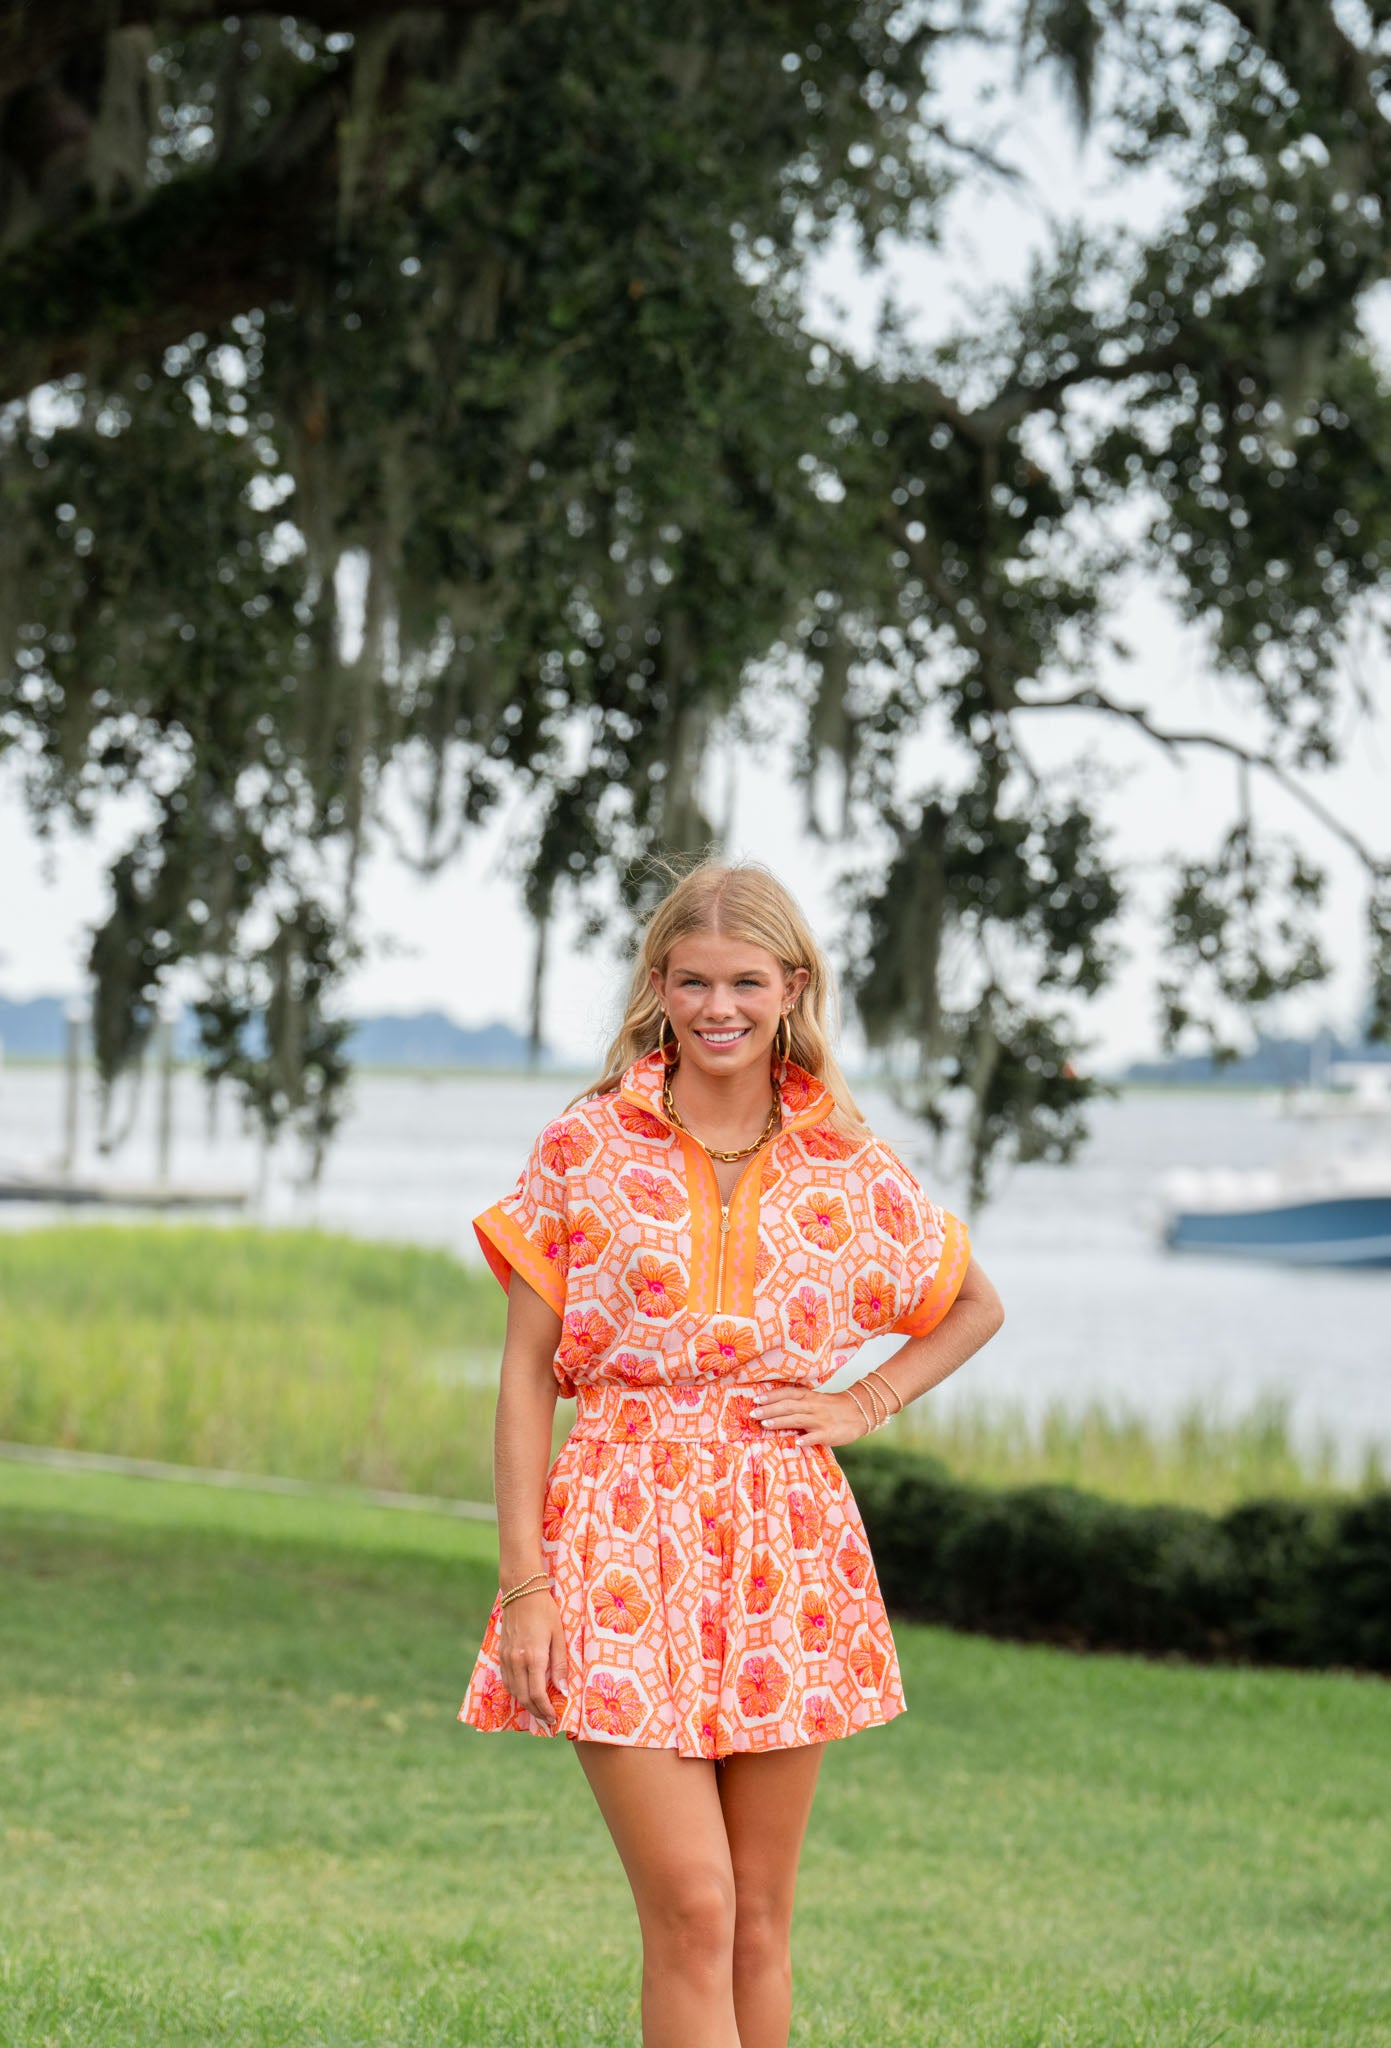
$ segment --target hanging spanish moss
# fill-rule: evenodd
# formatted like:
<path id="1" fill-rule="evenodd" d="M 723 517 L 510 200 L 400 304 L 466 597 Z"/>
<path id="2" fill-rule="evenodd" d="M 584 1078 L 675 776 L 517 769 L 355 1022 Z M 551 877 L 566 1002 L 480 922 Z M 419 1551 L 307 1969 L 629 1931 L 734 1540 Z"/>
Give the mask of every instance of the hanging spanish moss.
<path id="1" fill-rule="evenodd" d="M 1149 245 L 1063 233 L 1020 292 L 930 350 L 887 325 L 880 360 L 857 364 L 803 328 L 805 250 L 827 231 L 929 238 L 945 198 L 995 171 L 934 109 L 944 25 L 911 31 L 891 0 L 713 7 L 680 19 L 653 0 L 575 0 L 563 9 L 354 4 L 352 34 L 311 17 L 207 16 L 101 34 L 61 0 L 0 65 L 0 743 L 18 760 L 33 815 L 91 821 L 115 795 L 143 805 L 91 947 L 96 1055 L 116 1136 L 118 1079 L 137 1076 L 164 992 L 191 989 L 210 1078 L 229 1083 L 269 1137 L 294 1128 L 320 1160 L 345 1100 L 343 985 L 356 955 L 361 871 L 381 837 L 430 873 L 506 798 L 527 822 L 516 865 L 535 940 L 528 1020 L 537 1057 L 557 918 L 597 936 L 640 914 L 657 883 L 647 855 L 711 846 L 705 763 L 738 729 L 806 795 L 807 823 L 854 854 L 852 975 L 865 1027 L 930 1123 L 961 1128 L 978 1190 L 994 1157 L 1065 1157 L 1081 1130 L 1082 1006 L 1108 979 L 1121 891 L 1083 774 L 1034 774 L 1029 723 L 1059 705 L 1184 745 L 1106 684 L 1118 568 L 1150 565 L 1210 636 L 1214 664 L 1268 721 L 1259 774 L 1285 780 L 1337 753 L 1343 639 L 1391 569 L 1391 509 L 1380 491 L 1391 406 L 1358 328 L 1360 299 L 1386 276 L 1385 155 L 1353 67 L 1333 63 L 1303 1 L 1251 21 L 1300 106 L 1267 105 L 1238 39 L 1226 56 L 1174 11 L 1164 68 L 1129 11 L 1055 0 L 1018 14 L 1020 61 L 1061 69 L 1079 118 L 1201 196 Z M 1208 1030 L 1323 969 L 1294 930 L 1256 915 L 1242 926 L 1243 972 L 1187 977 L 1181 1029 Z M 1231 846 L 1176 875 L 1170 939 L 1238 950 Z M 1386 1028 L 1391 967 L 1386 863 L 1327 817 L 1369 865 L 1373 1020 Z M 1266 842 L 1256 801 L 1241 866 L 1267 904 L 1299 878 Z M 816 805 L 823 767 L 838 776 L 838 815 Z M 1291 122 L 1330 147 L 1290 153 Z M 1096 421 L 1068 399 L 1103 388 Z M 1254 281 L 1231 291 L 1232 244 Z"/>

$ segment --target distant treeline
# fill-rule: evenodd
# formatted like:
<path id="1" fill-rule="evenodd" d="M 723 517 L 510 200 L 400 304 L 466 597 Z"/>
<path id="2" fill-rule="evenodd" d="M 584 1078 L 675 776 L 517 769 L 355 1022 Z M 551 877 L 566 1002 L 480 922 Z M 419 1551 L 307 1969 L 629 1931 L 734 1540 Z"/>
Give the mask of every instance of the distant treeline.
<path id="1" fill-rule="evenodd" d="M 527 1037 L 501 1021 L 477 1027 L 459 1026 L 438 1009 L 402 1015 L 376 1015 L 359 1018 L 347 1047 L 350 1060 L 358 1066 L 522 1068 L 529 1062 Z M 19 1002 L 0 997 L 0 1049 L 12 1056 L 31 1058 L 60 1058 L 66 1045 L 66 998 L 48 995 Z M 181 1059 L 198 1057 L 197 1026 L 190 1015 L 181 1016 L 176 1033 L 176 1052 Z M 543 1050 L 542 1065 L 551 1065 L 550 1052 Z"/>

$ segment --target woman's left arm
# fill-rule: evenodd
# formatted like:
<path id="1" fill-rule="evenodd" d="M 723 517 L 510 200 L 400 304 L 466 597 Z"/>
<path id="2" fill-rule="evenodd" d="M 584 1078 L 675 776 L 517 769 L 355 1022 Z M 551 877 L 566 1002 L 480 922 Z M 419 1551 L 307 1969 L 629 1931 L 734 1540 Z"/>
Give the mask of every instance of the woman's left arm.
<path id="1" fill-rule="evenodd" d="M 987 1342 L 1001 1327 L 1005 1316 L 998 1292 L 973 1257 L 950 1309 L 929 1334 L 909 1339 L 875 1373 L 878 1380 L 885 1380 L 905 1406 L 943 1381 Z M 871 1396 L 859 1391 L 830 1393 L 798 1387 L 770 1388 L 756 1404 L 755 1413 L 766 1428 L 798 1431 L 801 1445 L 843 1446 L 867 1432 L 867 1422 L 879 1413 Z"/>

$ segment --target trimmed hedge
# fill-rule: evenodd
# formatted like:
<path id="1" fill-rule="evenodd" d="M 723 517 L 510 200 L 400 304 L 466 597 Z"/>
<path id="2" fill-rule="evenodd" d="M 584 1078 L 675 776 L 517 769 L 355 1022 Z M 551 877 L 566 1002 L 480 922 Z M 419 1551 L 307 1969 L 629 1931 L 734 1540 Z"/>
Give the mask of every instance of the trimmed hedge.
<path id="1" fill-rule="evenodd" d="M 954 1480 L 934 1458 L 878 1447 L 841 1455 L 867 1527 L 886 1601 L 897 1614 L 997 1636 L 1058 1642 L 1072 1647 L 1391 1672 L 1391 1491 L 1335 1502 L 1252 1501 L 1219 1516 L 1188 1508 L 1126 1505 L 1056 1483 L 993 1491 Z"/>

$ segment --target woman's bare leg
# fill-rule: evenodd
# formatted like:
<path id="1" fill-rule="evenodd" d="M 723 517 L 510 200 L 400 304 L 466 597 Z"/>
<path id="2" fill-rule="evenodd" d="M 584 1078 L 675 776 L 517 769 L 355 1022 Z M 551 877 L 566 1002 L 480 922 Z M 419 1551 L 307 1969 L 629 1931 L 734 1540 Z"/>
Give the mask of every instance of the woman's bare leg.
<path id="1" fill-rule="evenodd" d="M 719 1795 L 735 1883 L 733 1994 L 741 2048 L 787 2048 L 791 2008 L 790 1936 L 798 1863 L 813 1800 L 824 1745 L 810 1745 L 778 1751 L 731 1756 L 719 1766 Z"/>
<path id="2" fill-rule="evenodd" d="M 741 2048 L 734 2007 L 735 1880 L 714 1764 L 663 1750 L 581 1741 L 574 1746 L 633 1889 L 643 1942 L 642 2016 L 644 2048 Z"/>

